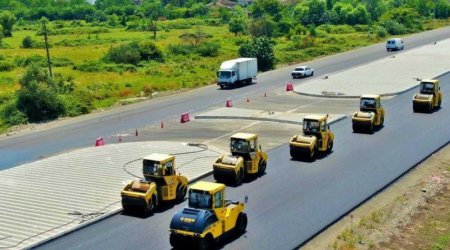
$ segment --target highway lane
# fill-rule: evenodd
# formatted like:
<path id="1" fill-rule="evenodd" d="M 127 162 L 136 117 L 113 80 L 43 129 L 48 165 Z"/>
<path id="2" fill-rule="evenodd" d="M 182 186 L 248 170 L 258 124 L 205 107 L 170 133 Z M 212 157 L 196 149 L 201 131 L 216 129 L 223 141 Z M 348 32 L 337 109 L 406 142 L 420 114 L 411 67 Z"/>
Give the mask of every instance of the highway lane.
<path id="1" fill-rule="evenodd" d="M 283 145 L 269 152 L 269 163 L 266 175 L 256 180 L 246 183 L 239 187 L 226 189 L 228 198 L 243 200 L 244 194 L 249 196 L 247 211 L 249 219 L 249 224 L 245 235 L 224 245 L 223 249 L 291 249 L 300 245 L 380 190 L 388 185 L 442 146 L 448 143 L 450 139 L 450 103 L 446 97 L 450 96 L 450 73 L 440 77 L 444 99 L 442 109 L 431 114 L 412 113 L 412 96 L 418 89 L 409 91 L 384 103 L 386 114 L 385 127 L 371 135 L 352 133 L 351 119 L 346 119 L 332 125 L 332 131 L 336 134 L 335 147 L 332 154 L 310 163 L 290 160 L 288 144 Z M 172 216 L 177 210 L 186 205 L 186 201 L 148 218 L 139 218 L 121 215 L 116 215 L 41 246 L 41 249 L 163 249 L 170 249 L 168 228 Z"/>
<path id="2" fill-rule="evenodd" d="M 257 84 L 235 89 L 221 91 L 215 86 L 210 86 L 180 94 L 159 98 L 136 104 L 121 107 L 99 113 L 91 114 L 61 122 L 60 126 L 47 130 L 20 135 L 0 138 L 0 170 L 9 168 L 78 147 L 92 145 L 95 138 L 100 136 L 107 137 L 119 133 L 131 132 L 147 125 L 157 123 L 170 117 L 177 117 L 183 112 L 195 112 L 219 103 L 223 103 L 226 98 L 230 97 L 234 100 L 244 99 L 247 94 L 263 93 L 292 80 L 290 76 L 291 66 L 276 70 L 259 74 Z M 316 76 L 332 73 L 382 58 L 393 54 L 385 51 L 384 42 L 376 45 L 320 59 L 307 63 L 316 69 Z M 412 48 L 450 37 L 450 26 L 442 29 L 425 32 L 405 38 L 406 49 Z M 295 80 L 298 85 L 303 80 Z"/>

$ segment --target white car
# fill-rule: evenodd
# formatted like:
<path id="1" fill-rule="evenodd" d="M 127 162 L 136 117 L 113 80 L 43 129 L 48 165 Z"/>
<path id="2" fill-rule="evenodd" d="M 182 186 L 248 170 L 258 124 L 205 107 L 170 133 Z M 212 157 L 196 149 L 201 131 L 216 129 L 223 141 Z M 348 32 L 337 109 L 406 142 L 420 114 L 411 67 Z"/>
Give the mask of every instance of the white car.
<path id="1" fill-rule="evenodd" d="M 314 74 L 314 69 L 311 68 L 307 66 L 299 66 L 294 69 L 291 74 L 293 78 L 299 78 L 309 76 L 313 76 Z"/>
<path id="2" fill-rule="evenodd" d="M 388 51 L 393 50 L 397 50 L 404 49 L 404 41 L 400 38 L 393 38 L 386 41 L 386 50 Z"/>

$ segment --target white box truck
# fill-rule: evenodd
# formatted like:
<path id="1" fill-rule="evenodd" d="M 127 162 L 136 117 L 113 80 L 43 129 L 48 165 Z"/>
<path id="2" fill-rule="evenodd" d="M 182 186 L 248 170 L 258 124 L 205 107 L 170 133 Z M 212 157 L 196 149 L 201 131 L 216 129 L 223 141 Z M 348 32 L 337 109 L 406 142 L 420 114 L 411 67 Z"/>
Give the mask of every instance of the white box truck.
<path id="1" fill-rule="evenodd" d="M 258 69 L 257 68 L 257 58 L 239 58 L 233 60 L 225 61 L 221 64 L 220 68 L 217 74 L 218 76 L 218 84 L 222 89 L 226 87 L 234 86 L 242 84 L 252 84 L 252 78 L 256 77 Z"/>

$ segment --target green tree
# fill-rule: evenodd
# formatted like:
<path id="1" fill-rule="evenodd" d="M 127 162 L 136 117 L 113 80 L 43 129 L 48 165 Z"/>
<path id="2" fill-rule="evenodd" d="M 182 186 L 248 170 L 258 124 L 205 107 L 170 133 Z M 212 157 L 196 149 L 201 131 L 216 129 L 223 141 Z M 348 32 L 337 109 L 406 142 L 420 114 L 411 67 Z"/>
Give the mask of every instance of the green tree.
<path id="1" fill-rule="evenodd" d="M 34 42 L 31 37 L 32 36 L 26 36 L 22 41 L 22 46 L 20 47 L 25 48 L 33 48 Z"/>
<path id="2" fill-rule="evenodd" d="M 277 22 L 282 19 L 283 9 L 281 2 L 277 0 L 256 0 L 250 7 L 251 13 L 254 18 L 260 18 L 266 15 L 270 16 L 275 22 Z"/>
<path id="3" fill-rule="evenodd" d="M 439 18 L 442 19 L 446 18 L 450 16 L 450 5 L 448 1 L 444 0 L 439 0 L 436 2 L 435 9 L 435 18 Z"/>
<path id="4" fill-rule="evenodd" d="M 331 10 L 333 8 L 334 2 L 333 0 L 326 0 L 326 6 L 327 10 Z"/>
<path id="5" fill-rule="evenodd" d="M 294 8 L 293 12 L 293 16 L 297 19 L 296 20 L 302 23 L 306 22 L 306 21 L 308 18 L 309 8 L 303 4 L 297 4 Z"/>
<path id="6" fill-rule="evenodd" d="M 115 14 L 111 15 L 108 18 L 108 25 L 114 27 L 114 26 L 118 26 L 120 24 L 119 17 Z"/>
<path id="7" fill-rule="evenodd" d="M 30 122 L 37 122 L 51 120 L 57 118 L 65 113 L 65 108 L 56 90 L 52 87 L 53 83 L 47 73 L 39 67 L 35 65 L 31 65 L 26 71 L 19 81 L 21 88 L 17 92 L 17 107 L 19 111 L 25 114 Z"/>
<path id="8" fill-rule="evenodd" d="M 275 64 L 275 59 L 272 42 L 266 37 L 255 37 L 251 41 L 247 41 L 242 44 L 239 49 L 239 55 L 243 57 L 256 57 L 258 61 L 258 70 L 265 71 L 273 69 Z"/>
<path id="9" fill-rule="evenodd" d="M 4 36 L 3 31 L 3 27 L 4 26 L 0 25 L 0 48 L 4 47 L 3 46 L 3 40 Z"/>
<path id="10" fill-rule="evenodd" d="M 363 3 L 365 3 L 365 8 L 366 6 L 367 11 L 370 15 L 371 16 L 371 20 L 377 21 L 382 14 L 387 10 L 385 2 L 382 0 L 364 0 Z"/>
<path id="11" fill-rule="evenodd" d="M 126 27 L 127 26 L 126 21 L 126 15 L 124 14 L 122 14 L 120 22 L 122 26 Z"/>
<path id="12" fill-rule="evenodd" d="M 347 23 L 348 20 L 351 12 L 353 11 L 353 8 L 351 4 L 347 3 L 340 2 L 335 4 L 332 10 L 333 13 L 336 18 L 335 22 L 339 24 L 342 24 Z"/>
<path id="13" fill-rule="evenodd" d="M 235 11 L 232 15 L 228 23 L 229 27 L 229 31 L 235 34 L 236 37 L 239 33 L 245 33 L 247 30 L 248 24 L 248 20 L 247 16 L 242 8 L 238 7 L 236 7 Z"/>
<path id="14" fill-rule="evenodd" d="M 316 25 L 319 24 L 323 23 L 327 20 L 325 19 L 326 15 L 326 9 L 325 2 L 324 2 L 320 0 L 310 0 L 308 4 L 309 10 L 308 15 L 308 19 L 305 23 L 310 24 L 308 23 L 312 23 Z"/>
<path id="15" fill-rule="evenodd" d="M 399 22 L 398 23 L 403 25 L 408 28 L 412 28 L 412 29 L 420 27 L 420 23 L 419 19 L 420 17 L 419 13 L 415 10 L 411 8 L 397 8 L 386 12 L 380 18 L 381 23 L 382 22 L 391 21 Z"/>
<path id="16" fill-rule="evenodd" d="M 14 99 L 14 100 L 6 104 L 3 108 L 0 113 L 1 116 L 3 121 L 5 121 L 7 125 L 12 126 L 22 124 L 26 124 L 28 121 L 28 117 L 24 113 L 20 111 L 17 107 L 16 99 Z"/>
<path id="17" fill-rule="evenodd" d="M 347 24 L 353 25 L 358 24 L 366 24 L 369 22 L 370 18 L 370 16 L 365 6 L 360 4 L 358 4 L 349 14 L 347 22 Z"/>
<path id="18" fill-rule="evenodd" d="M 13 26 L 17 20 L 15 15 L 9 11 L 2 11 L 4 12 L 0 13 L 0 24 L 3 28 L 3 33 L 4 37 L 10 37 L 12 36 L 12 32 Z"/>
<path id="19" fill-rule="evenodd" d="M 257 37 L 263 36 L 270 37 L 274 36 L 277 32 L 277 24 L 268 16 L 263 16 L 263 17 L 256 19 L 252 19 L 249 23 L 249 32 L 252 36 Z"/>

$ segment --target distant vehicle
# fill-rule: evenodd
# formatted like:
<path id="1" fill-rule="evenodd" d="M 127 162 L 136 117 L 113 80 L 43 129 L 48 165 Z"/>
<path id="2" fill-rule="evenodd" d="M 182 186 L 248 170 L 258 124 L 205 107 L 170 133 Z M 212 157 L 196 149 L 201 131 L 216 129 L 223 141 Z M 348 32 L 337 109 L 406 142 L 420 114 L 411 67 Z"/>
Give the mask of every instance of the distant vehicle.
<path id="1" fill-rule="evenodd" d="M 396 50 L 404 49 L 404 41 L 400 38 L 392 38 L 386 41 L 386 49 L 387 51 Z"/>
<path id="2" fill-rule="evenodd" d="M 423 79 L 420 84 L 420 92 L 414 95 L 413 100 L 413 112 L 425 111 L 431 113 L 435 109 L 440 109 L 443 96 L 442 98 L 442 92 L 439 86 L 439 81 L 435 79 Z"/>
<path id="3" fill-rule="evenodd" d="M 307 66 L 299 66 L 301 67 L 296 67 L 292 72 L 291 74 L 293 78 L 300 78 L 308 76 L 313 76 L 314 74 L 314 69 L 311 68 Z"/>
<path id="4" fill-rule="evenodd" d="M 218 78 L 218 84 L 222 89 L 226 87 L 239 85 L 244 84 L 252 84 L 252 78 L 256 77 L 258 69 L 257 64 L 257 58 L 239 58 L 234 60 L 224 61 L 221 65 L 219 71 L 217 72 Z"/>

